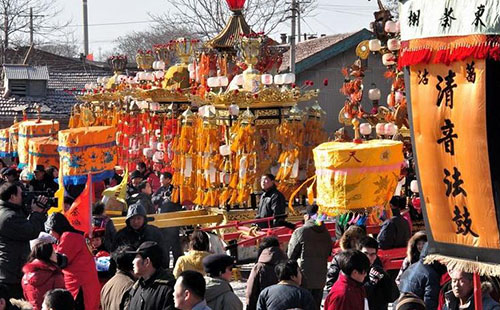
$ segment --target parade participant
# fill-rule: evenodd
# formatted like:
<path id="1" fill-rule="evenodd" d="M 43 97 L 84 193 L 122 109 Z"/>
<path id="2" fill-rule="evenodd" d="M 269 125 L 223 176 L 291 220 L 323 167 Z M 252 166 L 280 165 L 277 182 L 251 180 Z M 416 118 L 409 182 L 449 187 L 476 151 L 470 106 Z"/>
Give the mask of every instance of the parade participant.
<path id="1" fill-rule="evenodd" d="M 300 287 L 302 280 L 302 273 L 296 261 L 292 260 L 288 260 L 285 262 L 281 263 L 276 266 L 276 272 L 280 283 L 265 288 L 259 295 L 257 306 L 257 310 L 289 309 L 293 309 L 297 308 L 305 310 L 312 310 L 317 308 L 314 299 L 308 290 Z"/>
<path id="2" fill-rule="evenodd" d="M 410 238 L 410 228 L 408 222 L 400 215 L 400 210 L 406 208 L 406 198 L 398 196 L 393 196 L 390 201 L 391 208 L 393 215 L 390 219 L 388 219 L 383 223 L 377 238 L 378 243 L 380 248 L 385 250 L 395 248 L 402 247 L 406 247 L 408 242 Z"/>
<path id="3" fill-rule="evenodd" d="M 43 308 L 41 309 L 48 310 L 76 310 L 76 304 L 71 294 L 68 290 L 62 289 L 55 289 L 50 291 L 45 295 L 43 303 Z"/>
<path id="4" fill-rule="evenodd" d="M 350 226 L 344 233 L 339 241 L 339 244 L 342 251 L 346 250 L 351 249 L 361 250 L 361 242 L 366 236 L 366 232 L 361 227 L 357 226 Z M 327 276 L 326 287 L 329 292 L 333 285 L 337 280 L 340 273 L 340 265 L 337 259 L 338 258 L 338 254 L 333 257 L 333 258 L 327 272 Z"/>
<path id="5" fill-rule="evenodd" d="M 86 238 L 88 241 L 89 250 L 90 249 L 96 263 L 96 269 L 98 273 L 98 277 L 101 287 L 113 276 L 112 272 L 113 272 L 110 268 L 110 254 L 104 245 L 105 237 L 105 233 L 104 229 L 100 228 L 93 227 L 91 237 L 86 234 Z"/>
<path id="6" fill-rule="evenodd" d="M 130 175 L 130 182 L 127 186 L 127 195 L 126 200 L 127 200 L 133 195 L 137 193 L 139 193 L 139 191 L 137 187 L 143 180 L 143 176 L 141 172 L 137 170 L 134 170 Z"/>
<path id="7" fill-rule="evenodd" d="M 149 170 L 144 162 L 138 162 L 136 166 L 136 170 L 138 170 L 143 176 L 144 180 L 146 180 L 151 184 L 153 192 L 157 191 L 161 185 L 159 177 L 150 169 Z"/>
<path id="8" fill-rule="evenodd" d="M 434 262 L 430 264 L 425 264 L 424 260 L 428 253 L 428 244 L 426 243 L 423 248 L 418 262 L 410 266 L 402 275 L 399 287 L 400 293 L 412 293 L 423 299 L 427 310 L 436 310 L 438 307 L 438 302 L 441 276 L 446 272 L 446 267 L 438 262 Z"/>
<path id="9" fill-rule="evenodd" d="M 364 310 L 365 308 L 366 293 L 363 284 L 370 268 L 370 263 L 367 256 L 358 250 L 349 249 L 338 254 L 338 260 L 341 270 L 339 277 L 332 287 L 325 300 L 324 307 L 325 310 Z"/>
<path id="10" fill-rule="evenodd" d="M 117 232 L 115 238 L 113 245 L 113 250 L 124 245 L 132 246 L 134 248 L 138 248 L 142 242 L 149 241 L 153 241 L 162 246 L 163 256 L 163 268 L 169 268 L 166 264 L 165 254 L 166 250 L 163 244 L 164 241 L 160 230 L 156 227 L 147 223 L 147 214 L 143 207 L 139 204 L 136 204 L 129 206 L 126 219 L 126 226 Z"/>
<path id="11" fill-rule="evenodd" d="M 104 246 L 107 252 L 111 251 L 112 247 L 113 240 L 116 234 L 116 229 L 113 222 L 110 217 L 105 214 L 105 206 L 103 202 L 98 202 L 93 205 L 92 212 L 92 227 L 97 228 L 104 229 L 105 234 L 104 235 Z"/>
<path id="12" fill-rule="evenodd" d="M 203 263 L 204 269 L 207 275 L 205 278 L 206 284 L 206 289 L 205 298 L 208 306 L 213 309 L 243 310 L 243 304 L 234 292 L 229 282 L 232 280 L 232 269 L 234 265 L 234 258 L 231 257 L 225 254 L 214 254 L 208 256 L 203 259 Z"/>
<path id="13" fill-rule="evenodd" d="M 416 233 L 411 237 L 408 243 L 407 250 L 407 255 L 403 261 L 402 265 L 396 279 L 396 282 L 399 286 L 401 276 L 408 268 L 410 266 L 418 261 L 420 257 L 420 254 L 424 246 L 427 241 L 427 237 L 425 231 L 421 231 Z"/>
<path id="14" fill-rule="evenodd" d="M 398 298 L 399 292 L 394 281 L 384 269 L 383 269 L 381 261 L 377 255 L 378 251 L 378 243 L 373 237 L 367 237 L 361 241 L 361 251 L 368 257 L 370 264 L 370 269 L 364 283 L 369 307 L 370 310 L 388 310 L 388 302 L 392 302 Z"/>
<path id="15" fill-rule="evenodd" d="M 261 291 L 267 287 L 278 283 L 279 281 L 275 271 L 276 265 L 287 260 L 286 254 L 281 250 L 279 241 L 276 237 L 272 236 L 263 238 L 259 245 L 258 254 L 258 260 L 251 271 L 247 281 L 246 294 L 247 310 L 256 310 L 258 298 Z"/>
<path id="16" fill-rule="evenodd" d="M 191 235 L 189 244 L 190 250 L 186 255 L 179 257 L 175 265 L 173 272 L 174 275 L 177 279 L 183 271 L 188 270 L 193 270 L 205 274 L 203 266 L 202 261 L 206 256 L 210 255 L 209 250 L 209 239 L 206 233 L 197 229 L 195 229 Z"/>
<path id="17" fill-rule="evenodd" d="M 196 271 L 190 270 L 186 270 L 181 273 L 177 279 L 174 289 L 174 300 L 176 309 L 185 310 L 212 310 L 207 304 L 205 300 L 206 284 L 205 280 L 202 274 Z"/>
<path id="18" fill-rule="evenodd" d="M 136 188 L 139 192 L 134 194 L 127 199 L 127 203 L 129 206 L 138 203 L 144 207 L 148 215 L 149 214 L 154 214 L 156 213 L 156 209 L 153 204 L 151 200 L 151 196 L 152 192 L 151 185 L 145 179 L 138 184 Z"/>
<path id="19" fill-rule="evenodd" d="M 331 254 L 332 246 L 331 236 L 323 222 L 317 222 L 318 205 L 308 205 L 304 216 L 305 222 L 303 226 L 295 230 L 293 233 L 288 246 L 288 257 L 293 260 L 297 260 L 302 270 L 304 277 L 302 287 L 308 289 L 311 293 L 316 302 L 317 309 L 319 310 L 323 295 L 323 291 L 326 281 L 328 258 Z"/>
<path id="20" fill-rule="evenodd" d="M 472 310 L 476 309 L 474 302 L 474 294 L 473 274 L 462 271 L 458 269 L 448 271 L 451 278 L 451 290 L 445 293 L 445 304 L 443 310 Z M 491 297 L 488 289 L 483 289 L 482 296 L 482 310 L 500 310 L 500 304 Z"/>
<path id="21" fill-rule="evenodd" d="M 270 222 L 272 226 L 280 226 L 284 222 L 284 218 L 286 215 L 286 203 L 285 198 L 281 192 L 277 188 L 275 182 L 275 176 L 271 174 L 266 174 L 261 177 L 261 187 L 264 192 L 260 199 L 256 218 L 277 217 L 282 217 Z M 268 222 L 262 222 L 257 225 L 262 228 L 268 228 Z"/>
<path id="22" fill-rule="evenodd" d="M 128 309 L 154 310 L 159 309 L 174 309 L 174 303 L 173 296 L 175 280 L 171 273 L 162 268 L 163 252 L 157 242 L 147 241 L 140 245 L 136 251 L 132 252 L 136 255 L 133 261 L 133 268 L 135 276 L 140 279 L 134 284 L 129 292 L 129 298 Z"/>
<path id="23" fill-rule="evenodd" d="M 116 266 L 116 274 L 102 287 L 101 294 L 101 306 L 102 310 L 121 310 L 126 308 L 129 297 L 129 290 L 134 284 L 135 279 L 134 272 L 133 263 L 135 256 L 129 253 L 135 250 L 129 246 L 121 246 L 111 254 L 111 258 L 114 262 Z"/>
<path id="24" fill-rule="evenodd" d="M 403 293 L 395 303 L 396 304 L 395 309 L 396 310 L 426 310 L 425 304 L 422 299 L 415 295 L 416 294 L 408 293 Z"/>
<path id="25" fill-rule="evenodd" d="M 20 186 L 15 183 L 6 182 L 0 186 L 0 251 L 2 254 L 0 257 L 0 284 L 6 285 L 9 291 L 10 296 L 16 298 L 23 298 L 23 291 L 21 286 L 22 268 L 30 252 L 29 241 L 38 237 L 39 233 L 43 230 L 45 219 L 44 209 L 40 208 L 34 199 L 31 207 L 32 211 L 28 216 L 22 205 L 22 191 Z M 40 198 L 41 202 L 47 202 L 46 198 Z"/>
<path id="26" fill-rule="evenodd" d="M 83 306 L 87 310 L 95 310 L 99 309 L 99 297 L 100 285 L 98 279 L 95 262 L 87 246 L 83 233 L 75 229 L 62 213 L 54 213 L 50 215 L 45 224 L 45 230 L 58 240 L 58 242 L 55 248 L 57 253 L 64 254 L 67 258 L 67 266 L 63 267 L 63 271 L 66 288 L 70 291 L 78 306 Z"/>
<path id="27" fill-rule="evenodd" d="M 159 177 L 162 185 L 153 196 L 152 201 L 153 203 L 160 213 L 164 213 L 180 211 L 182 210 L 180 204 L 174 203 L 171 200 L 173 185 L 171 184 L 172 174 L 168 172 L 165 172 Z M 173 260 L 174 258 L 173 265 L 174 267 L 179 257 L 183 255 L 180 237 L 180 227 L 169 227 L 161 229 L 162 231 L 168 253 L 172 252 Z M 170 256 L 168 254 L 167 265 L 170 263 Z"/>
<path id="28" fill-rule="evenodd" d="M 65 288 L 64 277 L 61 270 L 57 264 L 57 256 L 52 243 L 46 242 L 37 242 L 34 246 L 28 259 L 28 263 L 23 268 L 24 275 L 22 279 L 22 285 L 25 299 L 33 305 L 33 310 L 41 310 L 44 296 L 50 290 L 58 288 Z"/>

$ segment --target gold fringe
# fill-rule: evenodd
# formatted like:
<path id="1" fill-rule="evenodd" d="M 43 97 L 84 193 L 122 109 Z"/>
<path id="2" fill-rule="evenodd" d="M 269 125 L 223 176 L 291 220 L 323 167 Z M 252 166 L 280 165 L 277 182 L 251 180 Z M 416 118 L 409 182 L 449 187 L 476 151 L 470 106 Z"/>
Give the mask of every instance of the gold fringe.
<path id="1" fill-rule="evenodd" d="M 427 264 L 433 263 L 434 261 L 438 261 L 448 267 L 448 269 L 456 269 L 462 270 L 469 273 L 477 273 L 482 276 L 500 276 L 500 264 L 496 264 L 486 263 L 474 261 L 453 257 L 446 256 L 437 254 L 432 254 L 425 257 L 424 262 Z"/>

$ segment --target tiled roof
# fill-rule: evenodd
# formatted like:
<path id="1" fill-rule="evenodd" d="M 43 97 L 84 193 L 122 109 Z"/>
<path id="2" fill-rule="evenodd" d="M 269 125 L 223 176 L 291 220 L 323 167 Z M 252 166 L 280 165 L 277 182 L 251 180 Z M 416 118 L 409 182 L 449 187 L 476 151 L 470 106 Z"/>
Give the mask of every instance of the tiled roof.
<path id="1" fill-rule="evenodd" d="M 298 67 L 300 63 L 320 55 L 324 51 L 334 47 L 338 44 L 349 41 L 349 45 L 355 46 L 364 39 L 371 35 L 367 29 L 363 29 L 355 33 L 345 33 L 326 36 L 297 43 L 296 48 L 296 66 Z M 279 70 L 284 71 L 288 70 L 290 61 L 290 51 L 287 51 L 284 55 L 282 64 Z M 329 56 L 336 56 L 333 54 Z"/>
<path id="2" fill-rule="evenodd" d="M 4 73 L 7 79 L 24 80 L 48 80 L 49 78 L 48 68 L 45 66 L 37 66 L 15 65 L 7 65 L 7 64 L 3 66 Z"/>

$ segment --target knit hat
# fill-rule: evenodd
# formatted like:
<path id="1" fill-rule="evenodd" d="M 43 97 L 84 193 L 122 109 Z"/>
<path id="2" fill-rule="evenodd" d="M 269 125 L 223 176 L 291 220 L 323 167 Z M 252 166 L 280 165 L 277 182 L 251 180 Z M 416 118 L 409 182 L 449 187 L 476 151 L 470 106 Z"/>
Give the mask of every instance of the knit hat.
<path id="1" fill-rule="evenodd" d="M 214 255 L 209 255 L 204 258 L 202 262 L 206 273 L 211 276 L 219 276 L 225 272 L 227 267 L 232 267 L 234 264 L 234 258 L 231 257 L 225 254 L 212 254 Z"/>
<path id="2" fill-rule="evenodd" d="M 424 301 L 416 295 L 412 293 L 403 293 L 397 301 L 397 306 L 396 304 L 395 310 L 424 310 L 426 309 Z"/>

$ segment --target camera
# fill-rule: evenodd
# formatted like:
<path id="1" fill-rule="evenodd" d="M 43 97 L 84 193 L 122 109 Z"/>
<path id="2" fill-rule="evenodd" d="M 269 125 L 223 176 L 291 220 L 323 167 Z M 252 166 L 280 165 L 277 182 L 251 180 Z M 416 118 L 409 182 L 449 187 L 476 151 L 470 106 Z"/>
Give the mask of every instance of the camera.
<path id="1" fill-rule="evenodd" d="M 22 197 L 23 205 L 26 210 L 30 210 L 33 203 L 34 202 L 35 202 L 37 206 L 45 210 L 47 210 L 52 207 L 54 207 L 58 205 L 58 199 L 54 197 L 52 197 L 54 193 L 53 193 L 49 191 L 23 191 L 22 193 Z M 43 196 L 47 197 L 47 202 L 43 205 L 39 200 L 39 196 Z"/>

